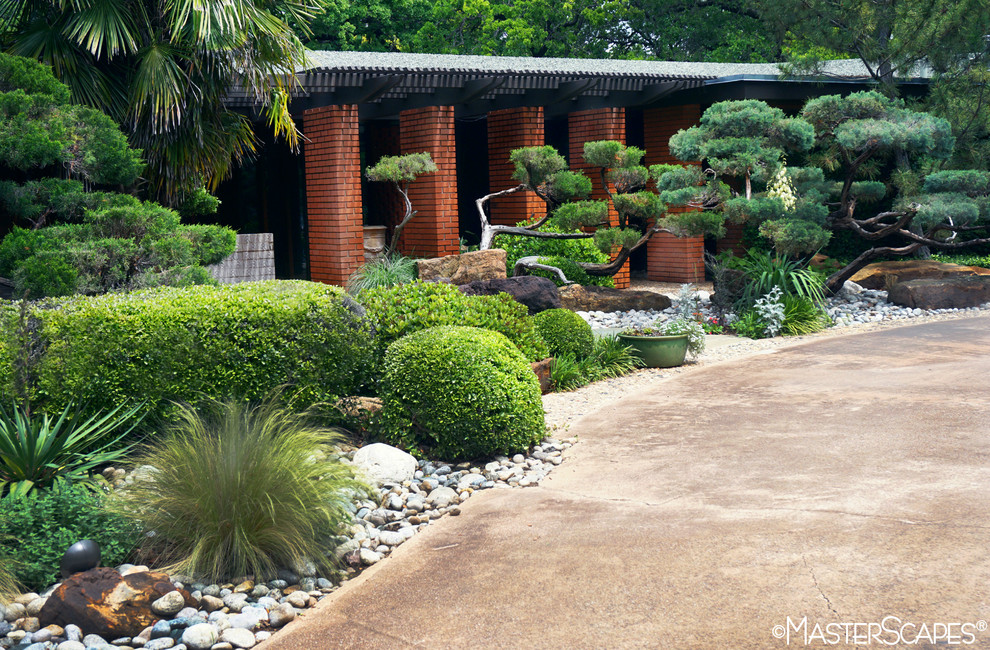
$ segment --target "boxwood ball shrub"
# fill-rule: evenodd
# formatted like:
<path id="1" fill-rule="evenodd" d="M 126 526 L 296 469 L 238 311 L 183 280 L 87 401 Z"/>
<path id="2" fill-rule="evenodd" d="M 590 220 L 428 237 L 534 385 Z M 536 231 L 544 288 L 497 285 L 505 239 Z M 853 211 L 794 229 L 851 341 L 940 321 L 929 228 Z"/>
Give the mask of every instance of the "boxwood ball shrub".
<path id="1" fill-rule="evenodd" d="M 382 355 L 392 342 L 407 334 L 435 326 L 456 325 L 475 327 L 497 331 L 509 338 L 528 360 L 535 361 L 547 357 L 547 346 L 537 331 L 533 318 L 529 316 L 527 308 L 507 294 L 502 293 L 492 296 L 466 296 L 455 285 L 418 281 L 395 286 L 370 289 L 362 294 L 362 302 L 375 329 L 375 343 L 378 354 Z"/>
<path id="2" fill-rule="evenodd" d="M 522 451 L 543 438 L 545 432 L 544 415 L 539 383 L 527 360 L 505 336 L 497 332 L 471 327 L 445 326 L 422 330 L 401 338 L 390 346 L 386 355 L 380 394 L 383 404 L 380 422 L 381 431 L 388 440 L 411 451 L 426 450 L 439 457 L 453 459 L 470 459 Z"/>
<path id="3" fill-rule="evenodd" d="M 537 330 L 546 342 L 553 357 L 572 354 L 579 358 L 584 358 L 591 354 L 594 344 L 594 337 L 591 326 L 582 318 L 568 309 L 559 308 L 546 310 L 537 314 L 534 318 L 536 323 Z"/>
<path id="4" fill-rule="evenodd" d="M 349 300 L 340 288 L 302 281 L 271 281 L 215 287 L 162 288 L 130 293 L 36 302 L 30 310 L 32 349 L 38 352 L 30 375 L 32 404 L 53 411 L 74 400 L 94 410 L 108 410 L 119 404 L 142 400 L 152 412 L 163 413 L 174 402 L 196 403 L 206 398 L 260 399 L 279 386 L 296 406 L 331 401 L 354 393 L 363 382 L 369 365 L 371 337 L 366 322 L 348 308 Z M 0 374 L 8 396 L 14 388 L 9 364 Z M 16 331 L 17 310 L 7 309 L 5 318 L 8 331 Z M 12 365 L 20 355 L 0 353 L 0 359 Z"/>

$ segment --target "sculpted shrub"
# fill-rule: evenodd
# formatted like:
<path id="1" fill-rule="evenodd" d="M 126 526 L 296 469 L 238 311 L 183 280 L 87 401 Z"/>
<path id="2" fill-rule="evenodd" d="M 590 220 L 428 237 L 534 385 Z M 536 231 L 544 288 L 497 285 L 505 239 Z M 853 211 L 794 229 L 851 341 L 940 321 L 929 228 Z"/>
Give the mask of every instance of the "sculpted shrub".
<path id="1" fill-rule="evenodd" d="M 544 416 L 539 384 L 527 360 L 506 337 L 496 332 L 470 327 L 433 327 L 405 336 L 391 345 L 386 356 L 380 395 L 382 399 L 381 431 L 388 440 L 410 450 L 428 449 L 441 458 L 468 459 L 520 452 L 543 438 L 545 431 Z"/>

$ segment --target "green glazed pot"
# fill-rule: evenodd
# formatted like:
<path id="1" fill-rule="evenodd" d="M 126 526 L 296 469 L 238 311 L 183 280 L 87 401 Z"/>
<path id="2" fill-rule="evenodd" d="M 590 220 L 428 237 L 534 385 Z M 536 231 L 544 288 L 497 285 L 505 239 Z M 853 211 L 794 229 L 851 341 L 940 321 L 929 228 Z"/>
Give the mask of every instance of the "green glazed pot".
<path id="1" fill-rule="evenodd" d="M 618 338 L 627 346 L 632 346 L 634 353 L 645 361 L 646 367 L 655 368 L 663 368 L 679 366 L 684 363 L 689 343 L 689 336 L 685 334 L 666 336 L 644 336 L 619 334 Z"/>

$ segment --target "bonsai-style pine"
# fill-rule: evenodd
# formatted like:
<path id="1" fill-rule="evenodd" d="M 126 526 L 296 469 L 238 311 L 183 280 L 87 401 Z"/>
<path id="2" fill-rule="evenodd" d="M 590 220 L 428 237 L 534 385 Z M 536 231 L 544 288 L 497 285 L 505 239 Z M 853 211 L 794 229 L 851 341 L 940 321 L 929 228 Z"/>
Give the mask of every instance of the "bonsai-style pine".
<path id="1" fill-rule="evenodd" d="M 581 173 L 569 171 L 563 157 L 551 146 L 519 148 L 510 153 L 510 160 L 515 166 L 513 177 L 520 184 L 482 197 L 476 201 L 482 229 L 480 249 L 490 249 L 496 234 L 553 239 L 574 239 L 591 238 L 600 251 L 612 254 L 612 259 L 605 263 L 576 262 L 590 276 L 611 276 L 619 271 L 631 253 L 645 245 L 656 233 L 667 232 L 681 237 L 720 233 L 722 225 L 720 216 L 700 212 L 666 213 L 667 206 L 658 194 L 647 189 L 647 184 L 671 167 L 660 165 L 647 168 L 641 164 L 645 151 L 635 147 L 628 147 L 617 141 L 585 142 L 584 160 L 599 170 L 600 181 L 608 197 L 606 201 L 585 199 L 591 192 L 592 182 Z M 490 224 L 485 206 L 491 199 L 521 191 L 532 191 L 544 202 L 547 211 L 526 225 L 512 226 Z M 558 268 L 542 264 L 535 257 L 519 259 L 514 273 L 519 274 L 524 267 L 549 269 L 564 275 Z M 560 231 L 542 230 L 552 216 Z M 609 205 L 616 213 L 615 223 L 610 222 Z"/>
<path id="2" fill-rule="evenodd" d="M 705 166 L 674 169 L 662 174 L 658 183 L 661 200 L 718 213 L 728 220 L 758 224 L 760 234 L 768 238 L 779 255 L 794 257 L 815 252 L 827 244 L 834 231 L 848 230 L 863 239 L 867 248 L 851 262 L 828 278 L 826 286 L 833 293 L 861 267 L 881 255 L 909 255 L 924 247 L 954 250 L 990 243 L 985 234 L 990 218 L 990 173 L 971 170 L 943 171 L 924 176 L 923 171 L 951 155 L 954 141 L 947 121 L 905 108 L 902 102 L 870 90 L 842 97 L 835 95 L 808 100 L 799 118 L 786 118 L 782 111 L 753 100 L 717 103 L 706 111 L 699 126 L 679 132 L 670 141 L 671 151 L 683 161 L 702 161 Z M 785 154 L 806 158 L 806 166 L 786 167 Z"/>
<path id="3" fill-rule="evenodd" d="M 397 246 L 404 228 L 417 213 L 413 208 L 408 192 L 410 184 L 422 175 L 436 172 L 437 168 L 428 152 L 394 156 L 384 156 L 374 165 L 367 168 L 365 173 L 369 180 L 377 182 L 392 182 L 404 200 L 405 212 L 393 231 L 390 240 L 386 245 L 383 251 L 383 256 L 387 258 L 392 254 Z"/>

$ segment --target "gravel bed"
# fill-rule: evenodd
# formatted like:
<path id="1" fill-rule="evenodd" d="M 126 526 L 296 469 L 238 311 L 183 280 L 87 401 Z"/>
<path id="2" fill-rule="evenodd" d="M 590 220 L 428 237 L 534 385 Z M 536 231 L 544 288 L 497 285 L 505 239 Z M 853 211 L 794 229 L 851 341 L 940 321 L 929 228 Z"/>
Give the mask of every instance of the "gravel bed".
<path id="1" fill-rule="evenodd" d="M 378 563 L 422 529 L 446 515 L 457 516 L 464 501 L 482 490 L 521 488 L 538 485 L 549 472 L 563 461 L 562 453 L 576 441 L 547 438 L 525 455 L 499 456 L 484 465 L 457 464 L 421 459 L 411 481 L 378 485 L 372 498 L 355 499 L 351 504 L 352 522 L 345 534 L 333 540 L 326 551 L 340 561 L 342 570 L 334 575 L 320 576 L 311 561 L 278 572 L 277 579 L 256 583 L 253 576 L 241 577 L 224 584 L 204 584 L 184 575 L 170 575 L 173 584 L 190 592 L 198 607 L 186 607 L 183 598 L 168 594 L 151 604 L 158 621 L 133 637 L 106 639 L 81 629 L 76 625 L 42 627 L 37 616 L 58 583 L 41 594 L 25 593 L 6 606 L 0 604 L 0 648 L 18 650 L 125 650 L 139 648 L 149 650 L 231 650 L 235 648 L 251 648 L 300 615 L 364 568 Z M 141 468 L 130 474 L 108 467 L 109 477 L 119 487 L 124 487 Z M 122 565 L 116 568 L 122 574 L 149 570 L 147 566 Z M 357 449 L 341 450 L 342 458 L 352 461 Z"/>
<path id="2" fill-rule="evenodd" d="M 710 336 L 707 350 L 697 359 L 687 361 L 683 367 L 664 369 L 642 369 L 624 376 L 594 383 L 569 392 L 544 395 L 544 406 L 547 424 L 559 434 L 567 431 L 570 425 L 607 404 L 635 392 L 648 390 L 657 383 L 677 375 L 703 366 L 800 343 L 812 339 L 845 334 L 858 333 L 912 324 L 967 317 L 990 313 L 990 304 L 964 309 L 921 310 L 903 307 L 887 302 L 887 293 L 883 291 L 852 289 L 828 300 L 827 310 L 834 324 L 824 331 L 810 335 L 756 340 L 726 335 Z M 641 283 L 636 288 L 660 291 L 673 299 L 672 307 L 662 311 L 650 310 L 619 312 L 579 312 L 595 329 L 608 331 L 617 328 L 637 327 L 676 318 L 680 311 L 676 301 L 677 285 Z M 712 314 L 708 291 L 710 283 L 700 291 L 700 312 L 706 317 Z"/>

